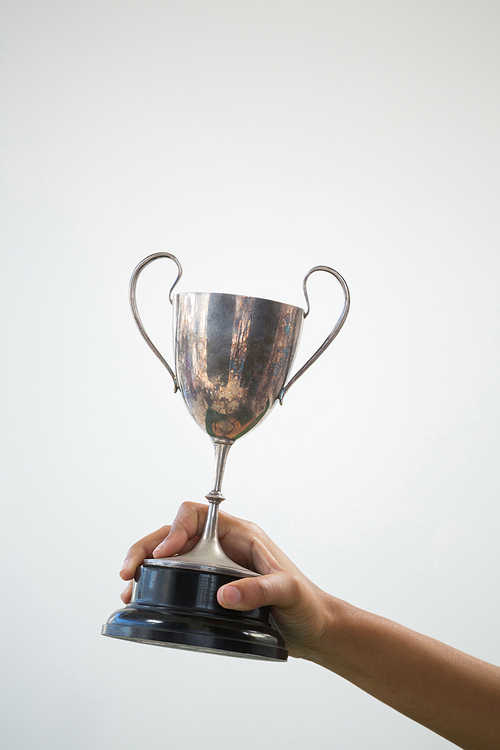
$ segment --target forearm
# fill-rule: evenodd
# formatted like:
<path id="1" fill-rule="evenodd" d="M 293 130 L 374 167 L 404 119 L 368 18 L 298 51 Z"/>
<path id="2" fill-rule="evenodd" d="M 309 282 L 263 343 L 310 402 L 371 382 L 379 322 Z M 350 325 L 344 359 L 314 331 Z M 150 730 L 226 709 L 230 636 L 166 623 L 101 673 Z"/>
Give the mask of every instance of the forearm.
<path id="1" fill-rule="evenodd" d="M 390 621 L 355 608 L 329 596 L 326 603 L 328 614 L 323 636 L 305 657 L 333 671 L 390 706 L 467 750 L 497 750 L 500 745 L 500 669 Z"/>

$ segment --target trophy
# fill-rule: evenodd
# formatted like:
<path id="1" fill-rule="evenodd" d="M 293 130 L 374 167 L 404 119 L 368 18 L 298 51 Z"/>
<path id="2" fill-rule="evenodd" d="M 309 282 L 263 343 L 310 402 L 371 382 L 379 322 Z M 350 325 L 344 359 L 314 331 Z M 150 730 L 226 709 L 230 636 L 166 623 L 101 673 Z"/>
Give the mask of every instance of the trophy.
<path id="1" fill-rule="evenodd" d="M 303 285 L 306 309 L 265 299 L 218 293 L 172 293 L 182 274 L 181 266 L 175 255 L 159 252 L 142 259 L 133 272 L 130 284 L 130 303 L 135 320 L 141 334 L 173 378 L 174 392 L 180 390 L 189 411 L 196 422 L 211 437 L 215 453 L 215 471 L 213 488 L 206 496 L 209 506 L 202 536 L 190 552 L 160 559 L 146 559 L 136 573 L 130 605 L 112 614 L 102 629 L 102 635 L 144 643 L 265 660 L 286 661 L 288 654 L 282 637 L 273 622 L 269 606 L 245 612 L 225 609 L 218 604 L 215 594 L 222 585 L 241 578 L 260 575 L 237 564 L 224 553 L 218 538 L 218 514 L 223 495 L 222 482 L 229 450 L 233 443 L 258 425 L 278 401 L 282 404 L 287 391 L 330 345 L 344 324 L 349 310 L 350 299 L 347 284 L 338 272 L 327 266 L 316 266 L 307 273 Z M 168 258 L 177 265 L 178 274 L 169 292 L 169 301 L 173 305 L 175 372 L 145 332 L 136 303 L 136 282 L 146 266 L 160 258 Z M 341 285 L 345 299 L 341 314 L 329 336 L 297 373 L 286 383 L 299 341 L 302 323 L 309 313 L 308 278 L 316 271 L 325 271 L 334 276 Z"/>

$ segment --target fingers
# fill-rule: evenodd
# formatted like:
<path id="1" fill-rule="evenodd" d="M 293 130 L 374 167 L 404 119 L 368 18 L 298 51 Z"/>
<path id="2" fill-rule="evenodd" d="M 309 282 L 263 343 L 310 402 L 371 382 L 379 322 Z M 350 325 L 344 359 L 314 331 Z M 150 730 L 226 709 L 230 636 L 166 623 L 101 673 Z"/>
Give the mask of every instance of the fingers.
<path id="1" fill-rule="evenodd" d="M 219 513 L 219 538 L 226 554 L 237 563 L 261 573 L 262 577 L 258 579 L 250 579 L 246 582 L 239 581 L 234 584 L 236 591 L 223 590 L 220 596 L 222 606 L 232 607 L 235 602 L 238 609 L 250 609 L 270 603 L 276 606 L 287 606 L 290 594 L 289 590 L 295 574 L 301 575 L 296 567 L 271 539 L 257 525 L 223 513 Z M 186 502 L 181 505 L 171 526 L 164 526 L 140 540 L 129 549 L 121 570 L 120 575 L 123 580 L 130 581 L 138 568 L 147 557 L 170 557 L 182 552 L 187 552 L 195 545 L 202 533 L 208 509 L 208 505 Z M 283 576 L 269 580 L 265 576 L 284 572 L 292 573 L 292 577 Z M 121 599 L 130 601 L 130 591 L 127 586 Z"/>
<path id="2" fill-rule="evenodd" d="M 120 571 L 120 577 L 124 580 L 129 580 L 133 578 L 137 569 L 145 559 L 151 557 L 154 549 L 165 538 L 169 532 L 170 526 L 165 526 L 140 540 L 129 549 Z"/>
<path id="3" fill-rule="evenodd" d="M 145 559 L 153 557 L 160 558 L 174 555 L 180 552 L 187 552 L 193 547 L 202 532 L 208 508 L 204 505 L 191 503 L 182 504 L 172 525 L 164 526 L 135 543 L 128 551 L 120 572 L 122 580 L 131 580 L 134 576 L 137 569 Z"/>
<path id="4" fill-rule="evenodd" d="M 133 585 L 133 581 L 130 581 L 124 590 L 121 595 L 121 598 L 124 604 L 129 604 L 131 600 L 132 594 Z"/>
<path id="5" fill-rule="evenodd" d="M 171 556 L 180 552 L 181 550 L 188 551 L 189 547 L 192 547 L 202 532 L 205 520 L 207 514 L 208 506 L 199 504 L 189 503 L 183 503 L 180 507 L 176 516 L 170 528 L 169 534 L 164 536 L 156 547 L 152 551 L 153 556 L 157 558 Z"/>

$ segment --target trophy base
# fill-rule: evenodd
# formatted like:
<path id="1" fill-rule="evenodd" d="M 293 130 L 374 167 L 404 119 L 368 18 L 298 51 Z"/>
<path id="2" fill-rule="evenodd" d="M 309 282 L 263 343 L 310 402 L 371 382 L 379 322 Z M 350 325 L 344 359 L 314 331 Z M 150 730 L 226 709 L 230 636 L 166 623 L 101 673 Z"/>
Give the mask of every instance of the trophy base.
<path id="1" fill-rule="evenodd" d="M 130 604 L 112 614 L 102 629 L 102 634 L 109 637 L 169 647 L 248 658 L 275 661 L 286 661 L 288 656 L 282 636 L 271 623 L 269 607 L 265 607 L 245 612 L 225 609 L 218 604 L 215 595 L 221 586 L 242 577 L 222 573 L 149 564 L 147 560 L 138 570 L 132 599 Z"/>

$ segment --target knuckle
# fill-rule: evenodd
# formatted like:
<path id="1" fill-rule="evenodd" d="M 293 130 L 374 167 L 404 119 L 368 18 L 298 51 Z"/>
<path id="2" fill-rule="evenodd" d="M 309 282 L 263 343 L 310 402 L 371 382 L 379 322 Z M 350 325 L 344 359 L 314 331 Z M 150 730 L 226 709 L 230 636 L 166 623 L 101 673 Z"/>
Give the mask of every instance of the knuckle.
<path id="1" fill-rule="evenodd" d="M 207 511 L 207 507 L 201 504 L 190 502 L 192 501 L 184 501 L 180 506 L 171 527 L 176 530 L 182 528 L 186 530 L 198 526 L 199 519 L 203 518 Z"/>
<path id="2" fill-rule="evenodd" d="M 161 527 L 154 533 L 155 536 L 164 535 L 162 536 L 167 536 L 169 532 L 170 528 L 170 525 L 165 525 Z"/>
<path id="3" fill-rule="evenodd" d="M 206 509 L 205 505 L 200 503 L 196 503 L 192 501 L 183 501 L 179 507 L 178 514 L 185 513 L 191 514 L 193 512 L 197 512 L 201 509 Z"/>
<path id="4" fill-rule="evenodd" d="M 301 581 L 294 576 L 288 576 L 286 583 L 289 597 L 291 601 L 296 602 L 302 598 L 303 594 L 303 585 Z"/>
<path id="5" fill-rule="evenodd" d="M 262 539 L 264 533 L 262 529 L 254 522 L 250 521 L 244 521 L 243 523 L 246 531 L 249 536 L 254 539 Z"/>
<path id="6" fill-rule="evenodd" d="M 271 583 L 269 579 L 265 577 L 261 577 L 253 579 L 253 590 L 254 598 L 259 599 L 257 600 L 267 601 L 271 592 Z"/>
<path id="7" fill-rule="evenodd" d="M 140 555 L 143 548 L 142 539 L 131 546 L 127 552 L 127 553 L 126 557 L 132 560 L 133 559 Z"/>

